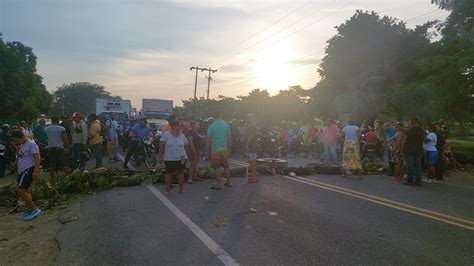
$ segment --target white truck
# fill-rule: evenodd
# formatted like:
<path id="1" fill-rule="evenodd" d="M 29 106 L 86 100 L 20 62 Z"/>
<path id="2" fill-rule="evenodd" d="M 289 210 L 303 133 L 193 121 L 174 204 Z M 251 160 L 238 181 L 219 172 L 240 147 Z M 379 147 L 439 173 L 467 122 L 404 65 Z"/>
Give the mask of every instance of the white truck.
<path id="1" fill-rule="evenodd" d="M 130 116 L 132 109 L 130 100 L 105 99 L 101 98 L 97 98 L 96 101 L 96 115 L 100 115 L 105 116 L 110 115 L 112 112 L 116 114 L 117 120 L 118 121 L 122 121 L 126 115 Z"/>
<path id="2" fill-rule="evenodd" d="M 159 127 L 167 124 L 167 117 L 173 113 L 173 100 L 153 99 L 142 99 L 142 115 L 146 116 L 149 123 L 151 127 Z"/>

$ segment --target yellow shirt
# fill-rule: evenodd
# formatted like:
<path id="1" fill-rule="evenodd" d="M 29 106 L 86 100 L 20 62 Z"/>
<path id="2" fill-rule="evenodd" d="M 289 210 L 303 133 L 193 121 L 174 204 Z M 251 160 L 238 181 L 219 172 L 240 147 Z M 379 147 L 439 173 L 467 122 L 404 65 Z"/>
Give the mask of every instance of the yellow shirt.
<path id="1" fill-rule="evenodd" d="M 91 145 L 93 145 L 101 143 L 102 140 L 100 135 L 101 129 L 101 125 L 99 120 L 96 120 L 92 122 L 91 125 L 89 132 L 90 136 L 89 143 Z"/>

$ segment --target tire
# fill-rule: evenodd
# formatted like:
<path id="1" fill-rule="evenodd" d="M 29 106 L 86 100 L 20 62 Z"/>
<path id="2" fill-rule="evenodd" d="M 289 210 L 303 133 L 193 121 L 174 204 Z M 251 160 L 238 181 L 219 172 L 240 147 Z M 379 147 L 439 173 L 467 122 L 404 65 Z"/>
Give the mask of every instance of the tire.
<path id="1" fill-rule="evenodd" d="M 155 167 L 157 163 L 156 154 L 151 148 L 148 152 L 144 146 L 143 151 L 145 156 L 144 157 L 145 164 L 146 168 L 150 168 Z"/>

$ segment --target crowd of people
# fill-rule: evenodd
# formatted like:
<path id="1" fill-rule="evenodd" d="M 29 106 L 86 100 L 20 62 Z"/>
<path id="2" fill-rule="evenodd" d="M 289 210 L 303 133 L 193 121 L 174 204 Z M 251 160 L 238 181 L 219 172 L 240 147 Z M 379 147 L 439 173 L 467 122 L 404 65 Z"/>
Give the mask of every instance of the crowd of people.
<path id="1" fill-rule="evenodd" d="M 437 182 L 443 179 L 446 157 L 455 168 L 456 163 L 447 139 L 447 128 L 441 123 L 434 123 L 423 129 L 419 120 L 413 117 L 407 125 L 393 120 L 382 125 L 375 121 L 371 124 L 365 122 L 358 124 L 353 120 L 341 123 L 329 118 L 325 120 L 323 128 L 319 128 L 314 125 L 307 126 L 282 122 L 277 127 L 257 123 L 256 117 L 249 113 L 244 120 L 233 120 L 228 123 L 219 115 L 203 120 L 187 121 L 172 115 L 168 118 L 168 124 L 153 128 L 148 125 L 146 116 L 135 119 L 126 117 L 121 121 L 116 121 L 116 114 L 111 113 L 103 117 L 91 113 L 85 120 L 80 113 L 76 112 L 70 117 L 51 117 L 51 124 L 47 125 L 45 116 L 40 114 L 37 124 L 30 128 L 28 122 L 22 121 L 13 127 L 7 124 L 2 126 L 0 134 L 0 177 L 4 176 L 8 165 L 15 164 L 18 172 L 18 195 L 26 202 L 27 211 L 21 216 L 25 220 L 31 220 L 41 212 L 34 204 L 28 191 L 33 180 L 39 176 L 40 168 L 49 171 L 51 182 L 57 182 L 60 173 L 67 175 L 73 170 L 78 169 L 83 170 L 90 157 L 95 159 L 95 168 L 103 167 L 102 157 L 108 155 L 110 163 L 119 162 L 119 147 L 127 151 L 122 167 L 128 168 L 132 156 L 138 152 L 141 141 L 146 138 L 158 139 L 156 146 L 156 157 L 159 162 L 164 164 L 165 174 L 166 194 L 170 195 L 172 178 L 176 175 L 179 185 L 179 193 L 184 193 L 185 177 L 184 172 L 188 164 L 189 173 L 187 183 L 192 184 L 196 181 L 201 181 L 197 174 L 197 167 L 200 159 L 209 160 L 215 171 L 216 182 L 210 189 L 221 190 L 223 186 L 232 187 L 229 166 L 229 154 L 244 154 L 248 159 L 250 172 L 246 183 L 258 183 L 256 162 L 265 150 L 265 145 L 275 145 L 278 156 L 310 154 L 328 164 L 341 165 L 343 176 L 354 174 L 362 178 L 362 158 L 376 159 L 389 165 L 389 174 L 393 180 L 402 180 L 406 176 L 405 185 L 421 185 L 423 168 L 425 168 L 428 182 Z M 221 185 L 222 175 L 226 183 Z"/>

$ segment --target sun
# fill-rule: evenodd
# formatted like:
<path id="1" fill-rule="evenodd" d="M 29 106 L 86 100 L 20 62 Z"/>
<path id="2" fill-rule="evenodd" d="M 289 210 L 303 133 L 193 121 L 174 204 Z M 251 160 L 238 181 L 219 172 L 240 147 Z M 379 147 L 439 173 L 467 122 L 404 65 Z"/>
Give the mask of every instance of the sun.
<path id="1" fill-rule="evenodd" d="M 294 65 L 291 64 L 291 59 L 295 57 L 293 52 L 289 49 L 283 46 L 279 46 L 266 50 L 256 61 L 253 67 L 254 79 L 255 84 L 261 89 L 265 89 L 271 92 L 277 92 L 278 90 L 285 89 L 289 86 L 294 84 L 297 78 L 297 76 L 294 70 Z"/>

